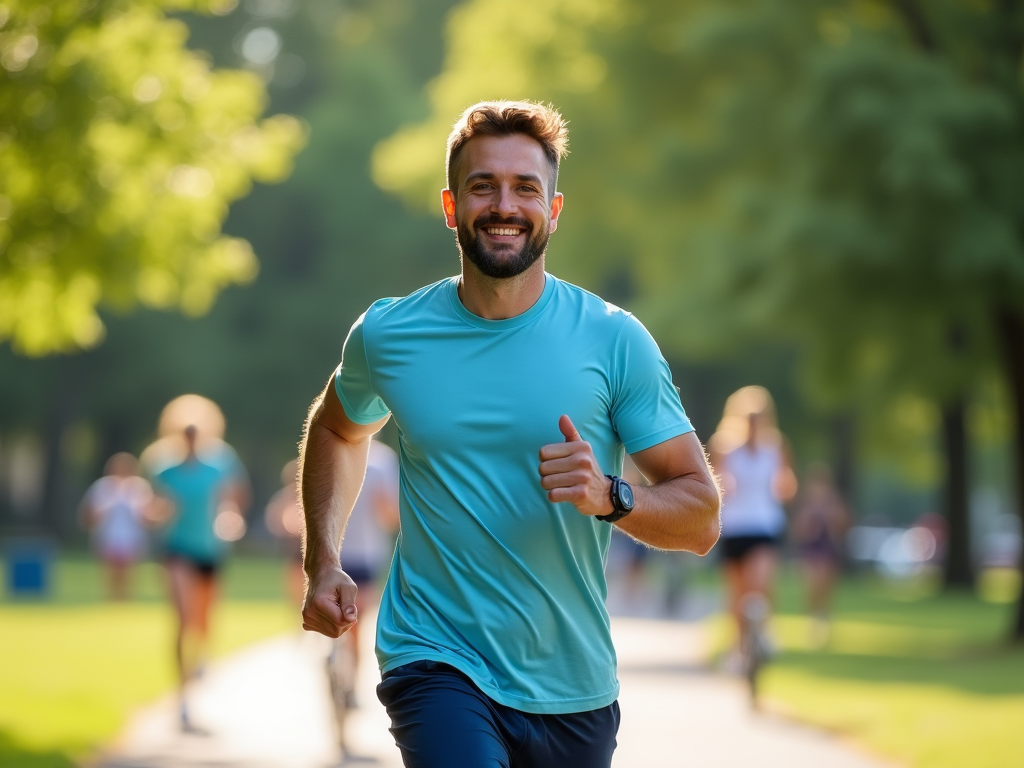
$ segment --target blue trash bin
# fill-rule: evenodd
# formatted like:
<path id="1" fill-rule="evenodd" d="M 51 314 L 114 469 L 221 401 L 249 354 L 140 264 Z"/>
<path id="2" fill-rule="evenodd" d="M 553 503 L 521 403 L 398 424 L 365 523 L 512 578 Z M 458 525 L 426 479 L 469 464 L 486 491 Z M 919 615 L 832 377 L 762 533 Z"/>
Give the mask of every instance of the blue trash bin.
<path id="1" fill-rule="evenodd" d="M 52 581 L 53 560 L 55 548 L 54 543 L 49 539 L 34 537 L 11 538 L 4 542 L 5 578 L 6 592 L 9 597 L 40 598 L 48 596 Z"/>

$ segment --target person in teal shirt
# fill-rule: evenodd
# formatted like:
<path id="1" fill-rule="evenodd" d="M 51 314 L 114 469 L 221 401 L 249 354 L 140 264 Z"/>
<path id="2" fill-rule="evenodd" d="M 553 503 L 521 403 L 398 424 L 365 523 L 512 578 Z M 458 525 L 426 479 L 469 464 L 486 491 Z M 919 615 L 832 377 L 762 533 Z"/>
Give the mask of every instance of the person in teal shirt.
<path id="1" fill-rule="evenodd" d="M 167 569 L 172 603 L 177 617 L 175 650 L 179 681 L 181 726 L 184 731 L 196 730 L 190 719 L 185 696 L 186 685 L 202 666 L 209 634 L 209 624 L 220 570 L 228 550 L 229 529 L 233 518 L 241 520 L 241 512 L 248 499 L 248 482 L 241 464 L 233 450 L 225 443 L 216 440 L 204 452 L 197 451 L 197 428 L 189 425 L 183 432 L 186 454 L 183 460 L 161 469 L 154 475 L 154 487 L 168 508 L 168 520 L 162 533 L 162 549 Z M 218 515 L 226 516 L 218 524 Z"/>
<path id="2" fill-rule="evenodd" d="M 441 194 L 445 216 L 462 254 L 462 273 L 401 298 L 377 301 L 351 326 L 340 366 L 311 410 L 302 445 L 301 490 L 307 529 L 305 568 L 309 582 L 303 613 L 303 627 L 336 638 L 356 621 L 353 584 L 338 561 L 341 537 L 365 470 L 368 438 L 394 417 L 400 444 L 400 533 L 380 608 L 376 647 L 383 680 L 377 692 L 392 718 L 392 731 L 407 766 L 609 766 L 618 725 L 616 661 L 607 611 L 604 569 L 613 524 L 648 546 L 706 553 L 719 537 L 719 491 L 684 411 L 667 365 L 651 335 L 633 315 L 545 272 L 545 251 L 564 203 L 554 187 L 566 140 L 565 123 L 555 110 L 530 102 L 483 102 L 466 110 L 448 141 L 448 188 Z M 633 489 L 618 477 L 627 451 L 652 486 Z"/>

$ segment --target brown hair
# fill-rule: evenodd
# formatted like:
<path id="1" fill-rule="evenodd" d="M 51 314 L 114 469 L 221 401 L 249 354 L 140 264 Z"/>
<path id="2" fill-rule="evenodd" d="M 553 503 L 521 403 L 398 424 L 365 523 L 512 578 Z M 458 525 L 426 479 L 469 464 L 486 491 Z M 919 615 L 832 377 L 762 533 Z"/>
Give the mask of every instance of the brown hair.
<path id="1" fill-rule="evenodd" d="M 559 112 L 550 106 L 528 101 L 510 101 L 500 100 L 480 102 L 467 108 L 456 122 L 447 140 L 446 161 L 447 184 L 451 189 L 454 165 L 461 151 L 470 139 L 480 135 L 503 136 L 522 134 L 534 139 L 541 145 L 552 169 L 552 193 L 557 179 L 559 161 L 568 153 L 567 123 Z"/>

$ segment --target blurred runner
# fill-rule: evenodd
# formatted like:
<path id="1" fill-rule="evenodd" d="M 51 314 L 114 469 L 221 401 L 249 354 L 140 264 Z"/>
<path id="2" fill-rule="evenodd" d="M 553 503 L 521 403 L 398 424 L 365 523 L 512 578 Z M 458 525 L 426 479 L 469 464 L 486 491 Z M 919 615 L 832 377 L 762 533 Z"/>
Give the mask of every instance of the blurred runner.
<path id="1" fill-rule="evenodd" d="M 712 463 L 720 477 L 723 489 L 722 532 L 718 547 L 722 555 L 729 607 L 736 624 L 738 647 L 742 647 L 745 622 L 742 609 L 746 597 L 760 595 L 770 602 L 773 590 L 779 545 L 787 524 L 782 504 L 794 497 L 797 484 L 790 462 L 786 442 L 777 425 L 774 403 L 767 390 L 759 386 L 747 386 L 728 397 L 719 427 L 710 442 Z M 734 656 L 729 661 L 732 666 L 739 659 Z"/>
<path id="2" fill-rule="evenodd" d="M 248 478 L 236 454 L 220 437 L 223 433 L 223 417 L 214 402 L 189 394 L 167 405 L 161 420 L 161 439 L 142 454 L 152 468 L 154 488 L 165 502 L 164 517 L 168 520 L 163 535 L 163 547 L 171 599 L 177 615 L 176 653 L 181 699 L 181 726 L 184 731 L 197 731 L 189 717 L 185 693 L 187 682 L 201 672 L 206 654 L 212 607 L 215 599 L 218 579 L 230 542 L 241 538 L 246 529 L 242 513 L 249 503 Z M 179 435 L 162 433 L 177 426 L 186 421 Z M 192 416 L 197 423 L 187 423 Z"/>
<path id="3" fill-rule="evenodd" d="M 130 593 L 130 572 L 133 565 L 144 555 L 147 544 L 145 526 L 153 500 L 151 485 L 138 474 L 138 462 L 133 455 L 121 452 L 110 457 L 105 466 L 105 476 L 95 481 L 84 496 L 80 509 L 83 522 L 92 533 L 93 544 L 107 571 L 109 596 L 115 600 L 126 600 Z"/>
<path id="4" fill-rule="evenodd" d="M 358 588 L 354 603 L 361 615 L 368 606 L 377 602 L 379 578 L 393 551 L 391 532 L 399 527 L 399 472 L 398 457 L 391 448 L 371 438 L 364 480 L 344 532 L 344 541 L 340 554 L 340 562 Z M 327 663 L 327 669 L 334 707 L 340 750 L 345 759 L 351 758 L 346 737 L 346 725 L 348 712 L 358 706 L 355 691 L 361 659 L 360 623 L 356 622 L 348 632 L 335 639 Z"/>
<path id="5" fill-rule="evenodd" d="M 792 522 L 792 536 L 803 567 L 809 614 L 813 618 L 811 643 L 820 646 L 828 640 L 828 621 L 833 590 L 842 561 L 842 542 L 850 523 L 847 508 L 834 485 L 831 471 L 828 466 L 818 463 L 808 469 Z"/>
<path id="6" fill-rule="evenodd" d="M 365 607 L 376 600 L 379 580 L 382 572 L 388 565 L 393 551 L 391 533 L 399 527 L 399 466 L 397 454 L 388 446 L 373 438 L 370 443 L 365 479 L 344 531 L 344 541 L 340 555 L 340 563 L 358 587 L 355 604 L 361 616 Z M 353 661 L 357 669 L 360 662 L 359 621 L 349 631 L 352 637 Z M 355 703 L 350 700 L 349 707 Z"/>
<path id="7" fill-rule="evenodd" d="M 265 512 L 265 521 L 269 532 L 284 543 L 286 560 L 284 577 L 287 595 L 295 605 L 301 606 L 304 594 L 304 575 L 302 569 L 302 551 L 301 544 L 304 527 L 301 505 L 298 498 L 297 475 L 297 460 L 292 459 L 283 467 L 281 474 L 282 488 L 274 494 L 268 503 Z"/>

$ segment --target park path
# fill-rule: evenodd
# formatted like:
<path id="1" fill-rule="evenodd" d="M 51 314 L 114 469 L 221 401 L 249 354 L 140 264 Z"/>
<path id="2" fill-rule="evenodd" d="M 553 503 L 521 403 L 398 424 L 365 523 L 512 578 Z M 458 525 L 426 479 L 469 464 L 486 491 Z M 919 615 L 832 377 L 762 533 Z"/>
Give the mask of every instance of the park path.
<path id="1" fill-rule="evenodd" d="M 326 650 L 319 636 L 298 634 L 261 642 L 213 666 L 196 687 L 192 701 L 193 720 L 209 731 L 208 735 L 179 734 L 174 701 L 168 697 L 138 713 L 98 767 L 103 768 L 328 768 L 339 765 L 401 768 L 401 762 L 388 730 L 389 720 L 374 696 L 377 673 L 373 664 L 363 664 L 357 693 L 361 707 L 351 715 L 347 728 L 350 755 L 344 763 L 339 761 L 323 665 Z M 884 765 L 831 736 L 772 715 L 751 712 L 741 683 L 713 673 L 703 665 L 704 639 L 697 623 L 616 617 L 613 626 L 620 665 L 622 719 L 614 768 L 675 768 L 679 766 L 707 768 L 880 768 Z M 365 659 L 372 659 L 370 631 L 366 633 Z"/>

